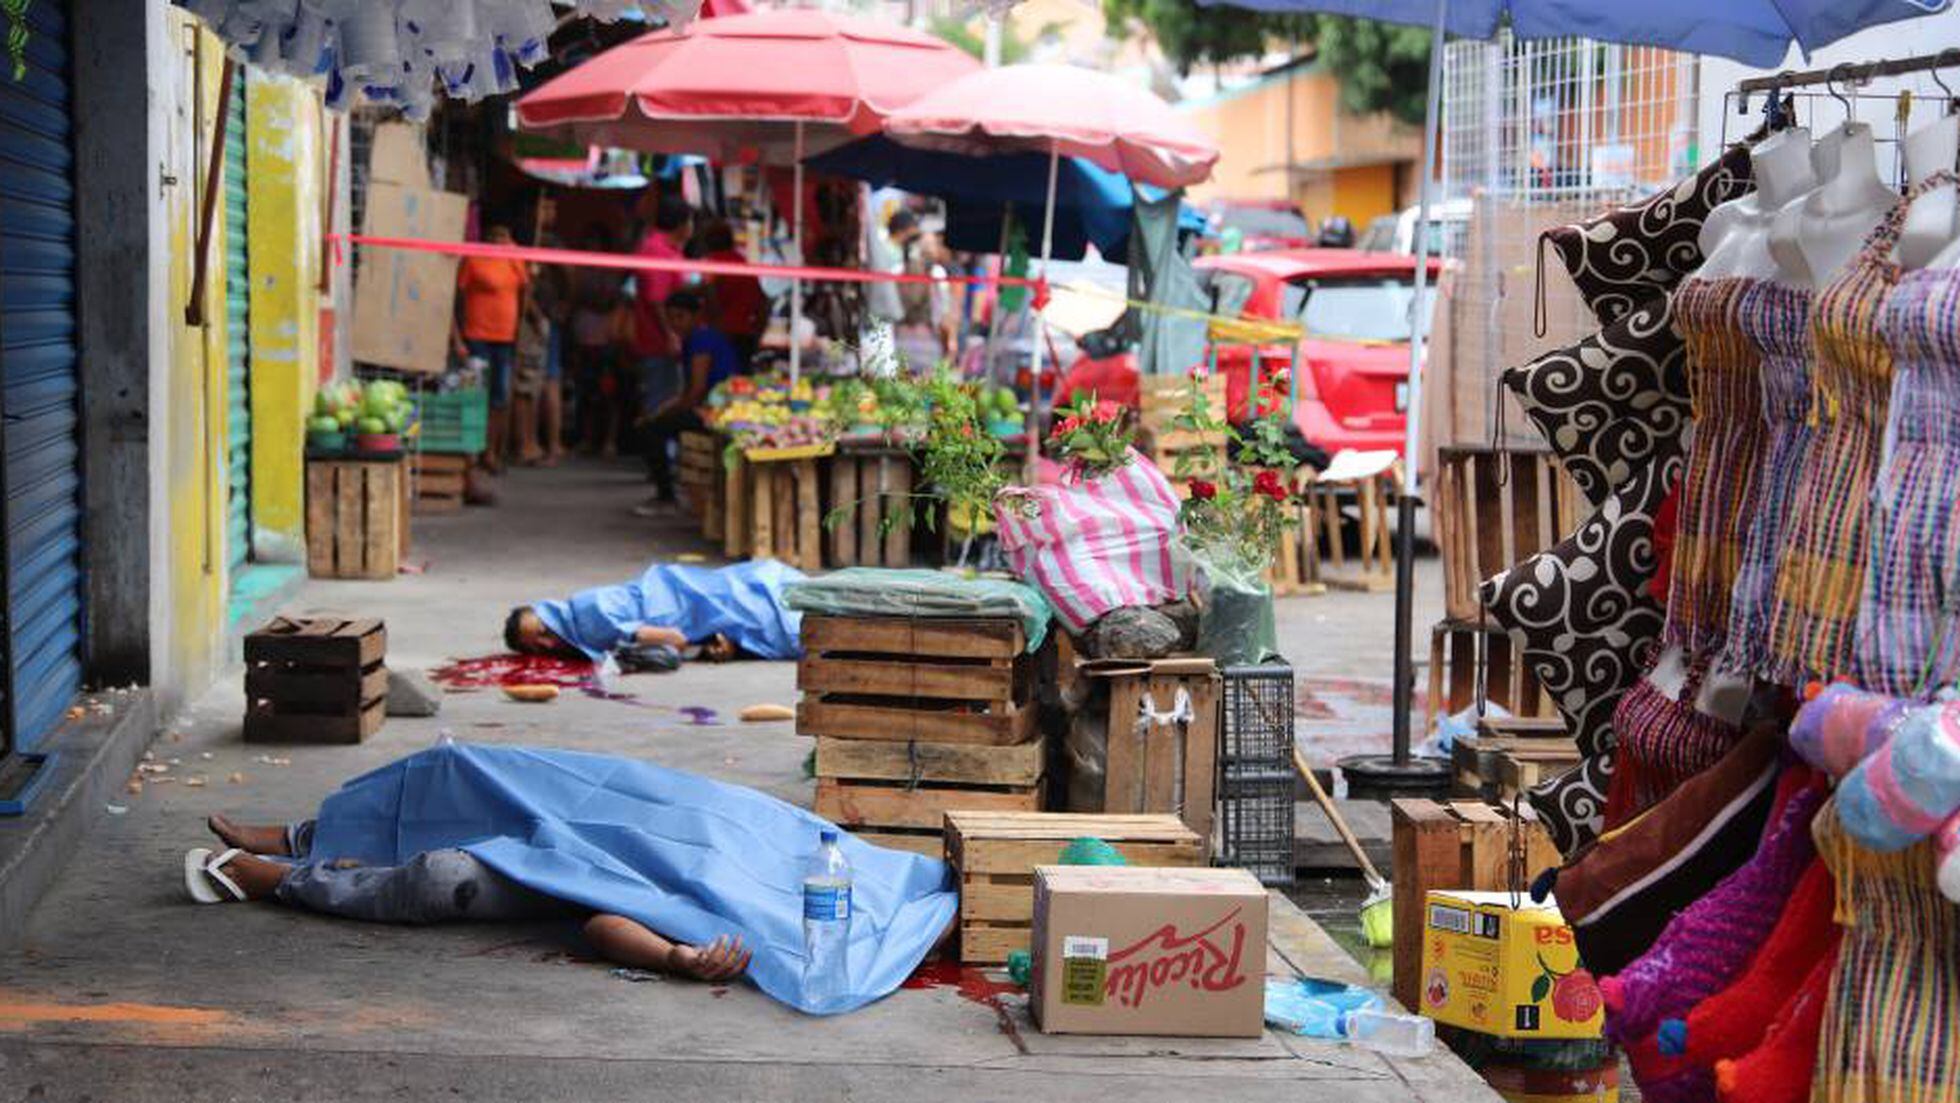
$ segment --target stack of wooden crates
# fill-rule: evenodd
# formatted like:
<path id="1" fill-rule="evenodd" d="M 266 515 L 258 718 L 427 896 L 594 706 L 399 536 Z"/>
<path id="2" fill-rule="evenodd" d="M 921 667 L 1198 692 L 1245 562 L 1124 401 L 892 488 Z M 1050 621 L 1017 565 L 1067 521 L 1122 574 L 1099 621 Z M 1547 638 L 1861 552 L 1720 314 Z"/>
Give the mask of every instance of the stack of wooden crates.
<path id="1" fill-rule="evenodd" d="M 1477 703 L 1480 680 L 1486 701 L 1509 712 L 1509 718 L 1485 718 L 1476 735 L 1456 741 L 1457 791 L 1497 799 L 1527 787 L 1578 758 L 1554 705 L 1505 633 L 1488 622 L 1477 593 L 1482 581 L 1510 568 L 1574 532 L 1588 509 L 1583 496 L 1547 450 L 1458 445 L 1440 448 L 1434 523 L 1443 558 L 1446 617 L 1432 628 L 1425 730 L 1432 730 L 1438 716 L 1457 713 Z"/>
<path id="2" fill-rule="evenodd" d="M 872 842 L 938 856 L 942 851 L 943 817 L 948 811 L 1034 811 L 1042 809 L 1047 747 L 1037 731 L 1034 692 L 1040 655 L 1028 653 L 1022 624 L 1014 618 L 949 619 L 805 615 L 801 632 L 805 655 L 798 668 L 797 732 L 816 737 L 816 812 Z"/>
<path id="3" fill-rule="evenodd" d="M 247 636 L 244 642 L 246 709 L 243 737 L 251 742 L 358 743 L 378 731 L 385 719 L 387 688 L 385 625 L 379 620 L 320 617 L 300 619 L 281 617 Z"/>

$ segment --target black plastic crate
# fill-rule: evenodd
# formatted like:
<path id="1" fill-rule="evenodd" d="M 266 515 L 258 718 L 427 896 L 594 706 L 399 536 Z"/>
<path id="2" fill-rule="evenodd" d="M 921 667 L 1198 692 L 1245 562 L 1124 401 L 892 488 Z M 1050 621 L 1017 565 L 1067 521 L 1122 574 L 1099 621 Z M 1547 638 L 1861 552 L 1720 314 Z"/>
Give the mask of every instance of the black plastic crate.
<path id="1" fill-rule="evenodd" d="M 1278 773 L 1290 776 L 1293 768 L 1295 702 L 1293 670 L 1286 664 L 1231 666 L 1222 670 L 1219 761 L 1223 778 L 1254 778 Z"/>
<path id="2" fill-rule="evenodd" d="M 1225 778 L 1220 788 L 1216 831 L 1220 847 L 1218 864 L 1245 868 L 1267 886 L 1291 886 L 1295 879 L 1295 789 L 1291 775 L 1277 778 L 1267 777 Z"/>

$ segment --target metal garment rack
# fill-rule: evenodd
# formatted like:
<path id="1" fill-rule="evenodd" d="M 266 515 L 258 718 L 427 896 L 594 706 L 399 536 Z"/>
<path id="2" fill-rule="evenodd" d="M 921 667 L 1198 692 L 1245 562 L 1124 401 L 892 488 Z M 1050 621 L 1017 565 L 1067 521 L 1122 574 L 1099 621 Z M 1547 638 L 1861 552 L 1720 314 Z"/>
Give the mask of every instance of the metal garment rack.
<path id="1" fill-rule="evenodd" d="M 1771 75 L 1744 79 L 1723 96 L 1725 103 L 1734 102 L 1735 110 L 1722 112 L 1723 145 L 1730 141 L 1730 118 L 1760 114 L 1767 123 L 1780 112 L 1783 125 L 1816 125 L 1818 112 L 1843 107 L 1847 120 L 1857 116 L 1860 105 L 1876 102 L 1895 102 L 1890 135 L 1874 129 L 1874 141 L 1885 147 L 1896 147 L 1913 125 L 1912 116 L 1918 108 L 1929 107 L 1944 113 L 1960 113 L 1960 78 L 1950 84 L 1934 74 L 1933 81 L 1945 94 L 1907 94 L 1907 89 L 1895 87 L 1882 92 L 1867 91 L 1864 87 L 1876 79 L 1935 73 L 1944 69 L 1960 68 L 1960 48 L 1948 48 L 1938 52 L 1901 59 L 1850 63 L 1803 71 L 1787 70 Z M 1904 165 L 1895 158 L 1894 165 L 1898 186 L 1905 186 Z M 1752 112 L 1753 96 L 1766 93 L 1761 112 Z"/>
<path id="2" fill-rule="evenodd" d="M 1825 84 L 1853 83 L 1861 84 L 1880 77 L 1898 76 L 1960 66 L 1960 48 L 1948 48 L 1937 53 L 1894 60 L 1884 60 L 1862 63 L 1842 63 L 1828 68 L 1799 71 L 1788 70 L 1769 76 L 1744 79 L 1737 84 L 1736 93 L 1743 95 Z"/>

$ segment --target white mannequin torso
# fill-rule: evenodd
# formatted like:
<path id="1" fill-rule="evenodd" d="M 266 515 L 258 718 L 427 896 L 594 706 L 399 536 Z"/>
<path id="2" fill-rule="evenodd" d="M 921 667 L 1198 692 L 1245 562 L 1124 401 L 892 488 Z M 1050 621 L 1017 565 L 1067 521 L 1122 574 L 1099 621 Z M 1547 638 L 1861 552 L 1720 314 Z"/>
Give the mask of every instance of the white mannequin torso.
<path id="1" fill-rule="evenodd" d="M 1776 279 L 1780 269 L 1769 248 L 1770 234 L 1777 212 L 1815 187 L 1817 181 L 1810 154 L 1810 140 L 1807 130 L 1795 127 L 1768 137 L 1750 151 L 1755 190 L 1716 208 L 1706 219 L 1698 242 L 1706 259 L 1696 276 L 1704 280 L 1728 277 Z"/>
<path id="2" fill-rule="evenodd" d="M 1952 184 L 1930 190 L 1918 198 L 1906 215 L 1898 248 L 1900 263 L 1907 269 L 1929 266 L 1960 234 L 1960 194 Z M 1915 185 L 1942 170 L 1953 170 L 1960 165 L 1960 115 L 1948 114 L 1907 135 L 1901 144 L 1909 179 Z"/>
<path id="3" fill-rule="evenodd" d="M 1769 245 L 1785 282 L 1814 289 L 1828 283 L 1857 255 L 1865 239 L 1897 202 L 1899 196 L 1879 178 L 1870 126 L 1853 122 L 1835 128 L 1813 148 L 1813 164 L 1818 170 L 1820 185 L 1803 198 L 1779 211 L 1771 227 Z"/>

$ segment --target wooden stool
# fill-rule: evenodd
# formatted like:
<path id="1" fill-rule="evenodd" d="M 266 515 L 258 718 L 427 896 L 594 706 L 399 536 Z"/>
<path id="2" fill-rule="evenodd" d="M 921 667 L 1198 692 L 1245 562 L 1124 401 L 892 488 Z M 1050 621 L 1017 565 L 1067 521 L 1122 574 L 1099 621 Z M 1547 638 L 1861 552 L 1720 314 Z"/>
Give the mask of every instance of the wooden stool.
<path id="1" fill-rule="evenodd" d="M 1355 478 L 1341 478 L 1338 462 L 1314 481 L 1314 512 L 1320 516 L 1325 546 L 1321 554 L 1322 578 L 1328 587 L 1369 592 L 1383 592 L 1394 588 L 1394 565 L 1390 514 L 1399 475 L 1399 464 L 1392 463 L 1383 469 Z M 1339 495 L 1343 490 L 1353 494 L 1359 511 L 1360 539 L 1357 555 L 1351 561 L 1344 547 Z"/>

